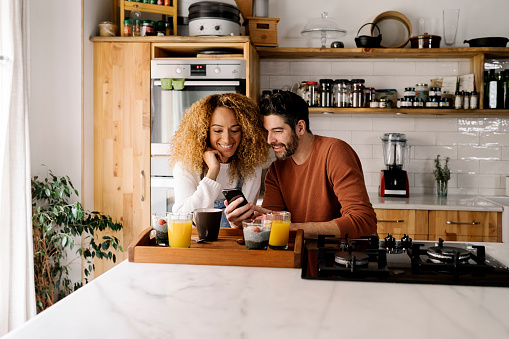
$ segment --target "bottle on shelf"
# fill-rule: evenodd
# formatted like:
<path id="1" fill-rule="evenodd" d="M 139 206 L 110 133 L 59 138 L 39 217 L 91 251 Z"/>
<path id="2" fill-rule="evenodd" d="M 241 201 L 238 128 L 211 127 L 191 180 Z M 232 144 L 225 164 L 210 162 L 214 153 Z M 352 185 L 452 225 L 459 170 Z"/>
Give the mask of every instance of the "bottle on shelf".
<path id="1" fill-rule="evenodd" d="M 487 108 L 492 109 L 494 109 L 498 108 L 498 80 L 495 74 L 495 69 L 490 69 L 489 74 L 487 81 L 487 88 L 488 104 Z"/>
<path id="2" fill-rule="evenodd" d="M 462 92 L 458 91 L 455 92 L 454 107 L 456 109 L 462 109 L 463 107 L 463 97 Z"/>
<path id="3" fill-rule="evenodd" d="M 478 95 L 474 88 L 474 90 L 471 92 L 470 99 L 470 109 L 477 109 L 478 107 Z"/>

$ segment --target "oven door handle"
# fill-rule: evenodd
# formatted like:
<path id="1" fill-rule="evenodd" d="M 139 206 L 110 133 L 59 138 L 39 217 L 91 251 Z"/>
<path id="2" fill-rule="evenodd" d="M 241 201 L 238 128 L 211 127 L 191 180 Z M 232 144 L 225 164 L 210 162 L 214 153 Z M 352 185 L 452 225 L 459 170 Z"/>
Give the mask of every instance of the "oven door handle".
<path id="1" fill-rule="evenodd" d="M 401 223 L 405 221 L 400 219 L 398 220 L 377 220 L 377 222 L 381 222 L 394 223 Z"/>
<path id="2" fill-rule="evenodd" d="M 186 86 L 240 86 L 240 81 L 230 80 L 232 81 L 223 80 L 225 81 L 217 80 L 202 81 L 198 80 L 185 80 L 184 84 L 184 88 Z M 154 86 L 161 86 L 161 81 L 159 80 L 154 80 L 153 82 Z"/>
<path id="3" fill-rule="evenodd" d="M 480 222 L 474 222 L 476 221 L 470 222 L 455 222 L 447 220 L 446 223 L 446 224 L 453 225 L 478 225 L 482 223 Z"/>

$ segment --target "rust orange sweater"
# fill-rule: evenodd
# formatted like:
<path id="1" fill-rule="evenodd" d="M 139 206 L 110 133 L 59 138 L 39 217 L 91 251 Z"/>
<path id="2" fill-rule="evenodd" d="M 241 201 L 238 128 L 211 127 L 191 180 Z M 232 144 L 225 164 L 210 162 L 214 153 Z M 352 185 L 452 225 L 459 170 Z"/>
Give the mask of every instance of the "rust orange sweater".
<path id="1" fill-rule="evenodd" d="M 376 232 L 376 216 L 369 199 L 366 189 L 360 160 L 354 150 L 348 144 L 341 140 L 322 136 L 315 136 L 311 153 L 307 160 L 302 165 L 296 165 L 291 156 L 285 160 L 276 160 L 270 166 L 265 181 L 265 193 L 262 206 L 272 210 L 286 210 L 292 213 L 292 222 L 318 222 L 335 220 L 343 236 L 347 232 L 350 239 L 365 235 L 371 235 Z"/>

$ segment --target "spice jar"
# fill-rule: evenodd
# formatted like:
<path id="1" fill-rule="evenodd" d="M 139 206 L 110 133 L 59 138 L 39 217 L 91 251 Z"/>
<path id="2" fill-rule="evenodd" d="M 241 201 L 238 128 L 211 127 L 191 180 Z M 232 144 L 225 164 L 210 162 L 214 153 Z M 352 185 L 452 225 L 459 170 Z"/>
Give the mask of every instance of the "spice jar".
<path id="1" fill-rule="evenodd" d="M 131 36 L 133 35 L 132 30 L 132 24 L 131 19 L 125 19 L 124 22 L 124 36 Z"/>
<path id="2" fill-rule="evenodd" d="M 132 21 L 132 36 L 140 36 L 141 34 L 141 20 L 135 19 L 133 20 Z"/>
<path id="3" fill-rule="evenodd" d="M 469 109 L 470 107 L 470 93 L 465 91 L 464 93 L 463 91 L 463 109 Z"/>
<path id="4" fill-rule="evenodd" d="M 379 108 L 386 108 L 388 107 L 388 103 L 386 98 L 381 98 L 379 101 Z"/>
<path id="5" fill-rule="evenodd" d="M 153 21 L 149 20 L 143 20 L 141 26 L 140 36 L 154 36 L 155 34 L 155 29 Z"/>
<path id="6" fill-rule="evenodd" d="M 413 107 L 416 108 L 424 108 L 425 101 L 424 100 L 422 97 L 418 97 L 416 96 L 413 103 Z"/>
<path id="7" fill-rule="evenodd" d="M 332 93 L 333 85 L 333 80 L 329 79 L 320 79 L 320 106 L 323 107 L 332 107 L 333 91 Z"/>
<path id="8" fill-rule="evenodd" d="M 470 99 L 470 109 L 477 109 L 478 107 L 478 103 L 477 105 L 478 99 L 477 93 L 475 90 L 471 92 Z"/>
<path id="9" fill-rule="evenodd" d="M 307 81 L 306 84 L 308 88 L 309 94 L 309 99 L 308 104 L 310 107 L 314 107 L 317 106 L 318 100 L 318 89 L 317 87 L 318 83 L 314 81 Z"/>
<path id="10" fill-rule="evenodd" d="M 380 107 L 379 104 L 379 100 L 375 99 L 372 99 L 369 103 L 370 106 L 368 107 L 372 108 L 376 108 Z"/>
<path id="11" fill-rule="evenodd" d="M 351 100 L 352 107 L 363 107 L 364 86 L 365 80 L 363 79 L 352 79 L 352 83 Z"/>
<path id="12" fill-rule="evenodd" d="M 375 99 L 375 88 L 371 87 L 366 87 L 364 90 L 364 97 L 363 99 L 364 107 L 371 107 L 369 103 Z"/>
<path id="13" fill-rule="evenodd" d="M 335 80 L 334 90 L 334 102 L 336 107 L 350 107 L 351 84 L 349 80 L 345 79 L 337 79 L 339 80 Z"/>
<path id="14" fill-rule="evenodd" d="M 155 27 L 156 36 L 165 36 L 166 30 L 166 22 L 162 21 L 157 21 Z"/>
<path id="15" fill-rule="evenodd" d="M 454 108 L 457 109 L 462 109 L 463 101 L 463 97 L 461 92 L 460 91 L 456 91 L 455 93 L 454 104 Z"/>
<path id="16" fill-rule="evenodd" d="M 448 98 L 446 97 L 442 97 L 439 103 L 439 108 L 448 109 L 451 107 L 451 104 Z"/>
<path id="17" fill-rule="evenodd" d="M 423 83 L 418 83 L 420 84 L 416 84 L 415 90 L 416 94 L 415 93 L 416 99 L 421 97 L 423 103 L 424 102 L 427 100 L 427 99 L 429 95 L 429 90 L 428 85 Z"/>

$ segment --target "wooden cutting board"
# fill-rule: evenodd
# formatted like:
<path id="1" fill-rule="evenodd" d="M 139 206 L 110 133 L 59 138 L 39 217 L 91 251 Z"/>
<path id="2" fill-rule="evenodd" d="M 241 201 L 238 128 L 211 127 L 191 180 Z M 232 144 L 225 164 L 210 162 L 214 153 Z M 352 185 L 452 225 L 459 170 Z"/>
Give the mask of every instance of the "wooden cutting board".
<path id="1" fill-rule="evenodd" d="M 209 265 L 238 266 L 296 268 L 301 268 L 303 248 L 303 230 L 290 231 L 288 250 L 248 250 L 245 245 L 239 244 L 236 240 L 243 239 L 243 229 L 230 229 L 226 228 L 220 229 L 218 240 L 213 242 L 196 243 L 193 239 L 190 248 L 175 248 L 158 246 L 150 236 L 152 227 L 148 227 L 134 239 L 128 248 L 128 258 L 129 262 Z M 193 228 L 193 238 L 197 238 L 196 228 Z"/>

